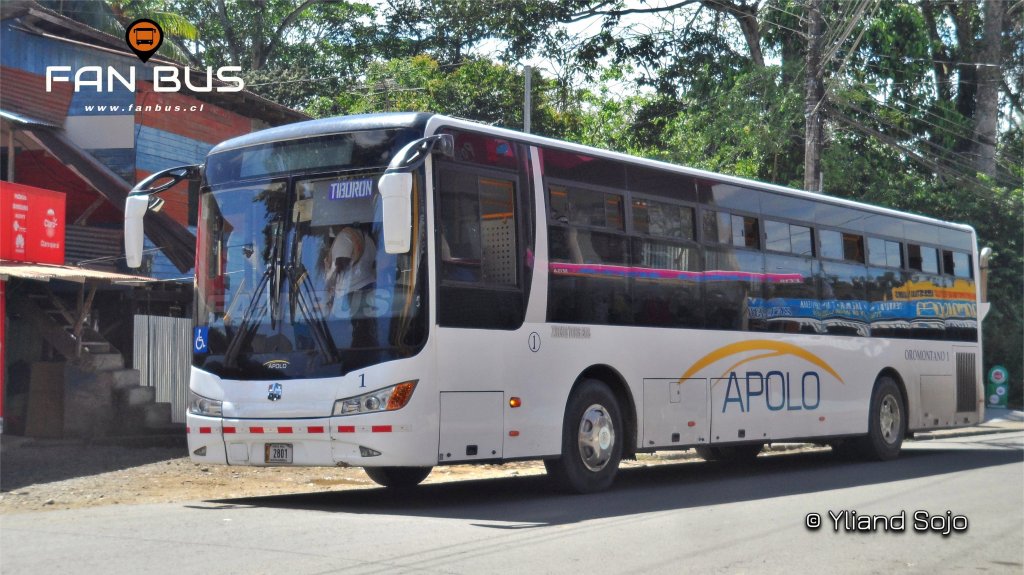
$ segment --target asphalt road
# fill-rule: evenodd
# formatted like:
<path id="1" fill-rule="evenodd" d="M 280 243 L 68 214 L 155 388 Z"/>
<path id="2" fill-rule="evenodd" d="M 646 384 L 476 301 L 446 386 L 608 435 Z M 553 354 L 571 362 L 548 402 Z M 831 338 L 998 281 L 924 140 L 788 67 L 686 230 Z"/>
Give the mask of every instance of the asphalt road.
<path id="1" fill-rule="evenodd" d="M 569 496 L 551 492 L 542 478 L 528 477 L 428 485 L 406 495 L 392 496 L 379 489 L 162 505 L 122 506 L 4 516 L 0 521 L 0 571 L 5 574 L 266 573 L 308 574 L 347 573 L 706 573 L 928 573 L 973 572 L 1021 574 L 1024 564 L 1024 431 L 907 444 L 900 460 L 886 463 L 839 462 L 828 451 L 764 456 L 747 468 L 699 462 L 624 471 L 611 491 L 591 496 Z M 834 528 L 833 514 L 904 516 L 903 522 L 888 520 L 893 531 L 857 532 Z M 806 525 L 808 513 L 819 514 L 822 526 L 810 530 Z M 927 517 L 928 531 L 914 530 Z"/>

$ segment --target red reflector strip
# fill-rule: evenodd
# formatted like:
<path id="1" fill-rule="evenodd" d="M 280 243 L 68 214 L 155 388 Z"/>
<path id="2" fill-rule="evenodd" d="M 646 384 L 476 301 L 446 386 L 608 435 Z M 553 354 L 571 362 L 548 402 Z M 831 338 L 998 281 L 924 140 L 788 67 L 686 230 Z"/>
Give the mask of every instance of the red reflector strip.
<path id="1" fill-rule="evenodd" d="M 264 428 L 262 427 L 249 427 L 249 432 L 253 434 L 260 434 L 264 433 Z"/>
<path id="2" fill-rule="evenodd" d="M 392 426 L 388 425 L 382 425 L 378 426 L 372 426 L 370 430 L 374 433 L 388 433 L 392 432 Z"/>
<path id="3" fill-rule="evenodd" d="M 222 431 L 226 434 L 232 434 L 236 433 L 236 428 L 234 427 L 224 427 Z"/>
<path id="4" fill-rule="evenodd" d="M 819 418 L 819 422 L 824 422 L 826 419 L 826 417 L 824 416 L 820 416 Z"/>
<path id="5" fill-rule="evenodd" d="M 199 433 L 202 434 L 208 434 L 212 433 L 212 428 L 210 427 L 200 427 L 199 429 Z"/>
<path id="6" fill-rule="evenodd" d="M 191 428 L 192 427 L 188 426 L 186 428 L 186 433 L 189 434 L 191 433 Z"/>
<path id="7" fill-rule="evenodd" d="M 293 428 L 291 427 L 278 427 L 277 432 L 280 434 L 288 434 L 293 433 Z"/>
<path id="8" fill-rule="evenodd" d="M 324 433 L 324 427 L 320 426 L 313 426 L 307 428 L 307 432 L 312 434 L 317 433 Z"/>
<path id="9" fill-rule="evenodd" d="M 355 426 L 339 426 L 338 428 L 338 432 L 341 433 L 355 433 Z"/>
<path id="10" fill-rule="evenodd" d="M 696 423 L 695 421 L 689 421 L 688 423 L 688 427 L 695 427 Z"/>
<path id="11" fill-rule="evenodd" d="M 517 430 L 510 430 L 509 432 L 509 436 L 512 437 L 518 437 L 520 434 L 521 433 Z"/>

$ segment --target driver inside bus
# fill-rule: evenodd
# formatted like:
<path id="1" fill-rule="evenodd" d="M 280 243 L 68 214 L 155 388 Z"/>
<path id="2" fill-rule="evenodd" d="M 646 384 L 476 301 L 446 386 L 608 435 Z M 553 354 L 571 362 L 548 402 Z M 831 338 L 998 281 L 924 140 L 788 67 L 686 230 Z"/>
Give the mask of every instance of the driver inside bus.
<path id="1" fill-rule="evenodd" d="M 345 226 L 335 236 L 325 262 L 327 273 L 327 308 L 334 315 L 350 315 L 360 306 L 354 295 L 361 291 L 371 290 L 375 287 L 376 277 L 376 268 L 375 264 L 376 246 L 372 238 L 356 226 Z"/>

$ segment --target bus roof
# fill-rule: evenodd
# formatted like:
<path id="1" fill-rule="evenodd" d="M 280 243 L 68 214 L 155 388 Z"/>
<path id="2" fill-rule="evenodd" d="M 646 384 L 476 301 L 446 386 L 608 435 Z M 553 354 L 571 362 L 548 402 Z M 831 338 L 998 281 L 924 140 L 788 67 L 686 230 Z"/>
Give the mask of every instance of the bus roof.
<path id="1" fill-rule="evenodd" d="M 214 154 L 234 149 L 282 141 L 348 132 L 394 128 L 412 128 L 425 129 L 428 121 L 434 114 L 406 112 L 395 113 L 366 114 L 326 118 L 299 122 L 258 131 L 225 141 L 214 147 L 208 154 Z"/>

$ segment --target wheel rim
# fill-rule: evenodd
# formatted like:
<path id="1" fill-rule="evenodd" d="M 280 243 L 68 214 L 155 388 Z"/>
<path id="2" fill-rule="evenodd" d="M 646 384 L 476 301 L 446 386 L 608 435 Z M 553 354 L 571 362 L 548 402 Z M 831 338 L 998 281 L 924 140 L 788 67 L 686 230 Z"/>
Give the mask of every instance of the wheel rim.
<path id="1" fill-rule="evenodd" d="M 611 458 L 615 441 L 615 431 L 613 422 L 606 408 L 599 404 L 593 404 L 585 410 L 580 423 L 578 437 L 578 443 L 581 460 L 586 468 L 593 472 L 598 472 L 606 467 Z"/>
<path id="2" fill-rule="evenodd" d="M 888 444 L 893 444 L 898 441 L 900 428 L 900 407 L 896 398 L 891 395 L 886 395 L 882 400 L 879 415 L 879 423 L 881 435 L 884 441 Z"/>

